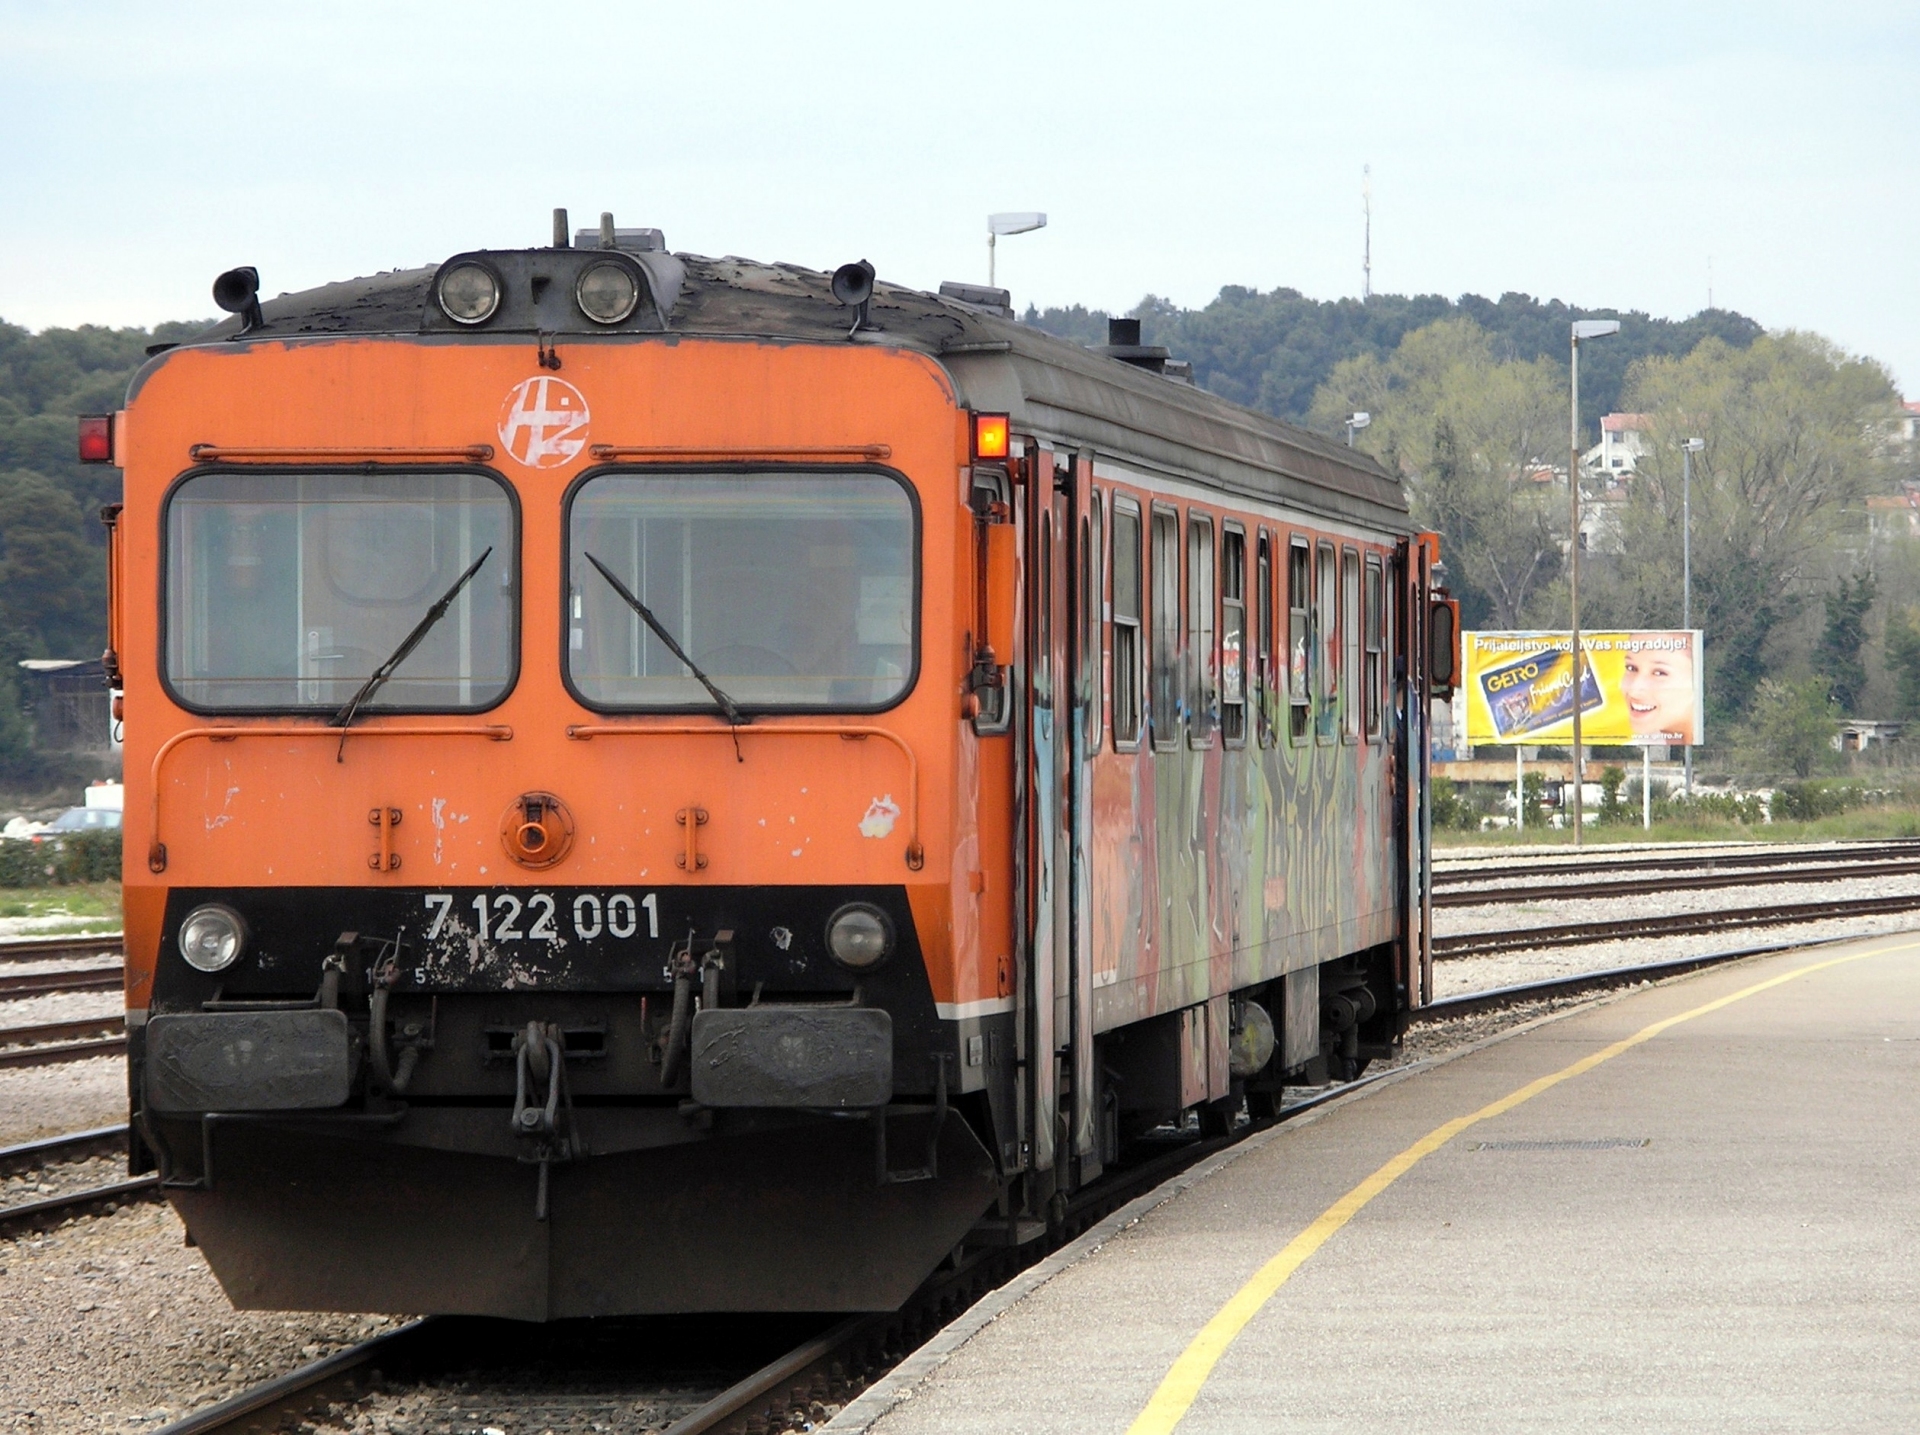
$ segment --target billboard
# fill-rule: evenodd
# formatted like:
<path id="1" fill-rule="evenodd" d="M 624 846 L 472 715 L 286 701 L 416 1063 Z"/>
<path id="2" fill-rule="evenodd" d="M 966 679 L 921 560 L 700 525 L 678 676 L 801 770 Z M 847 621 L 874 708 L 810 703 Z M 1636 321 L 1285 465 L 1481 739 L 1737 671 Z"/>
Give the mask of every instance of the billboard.
<path id="1" fill-rule="evenodd" d="M 1599 745 L 1698 745 L 1703 739 L 1703 692 L 1702 633 L 1698 630 L 1582 632 L 1582 660 L 1577 687 L 1583 743 Z M 1462 690 L 1466 705 L 1467 742 L 1477 745 L 1570 745 L 1576 686 L 1568 631 L 1463 632 Z"/>

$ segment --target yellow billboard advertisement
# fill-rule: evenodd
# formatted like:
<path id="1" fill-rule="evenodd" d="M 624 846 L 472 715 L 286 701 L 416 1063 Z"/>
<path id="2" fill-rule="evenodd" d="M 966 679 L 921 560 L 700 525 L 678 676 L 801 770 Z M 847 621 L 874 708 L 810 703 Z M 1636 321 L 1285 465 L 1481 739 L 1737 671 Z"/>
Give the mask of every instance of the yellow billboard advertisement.
<path id="1" fill-rule="evenodd" d="M 1582 660 L 1578 689 L 1583 743 L 1597 745 L 1698 745 L 1703 739 L 1703 690 L 1702 633 L 1698 630 L 1581 633 Z M 1570 635 L 1566 630 L 1523 632 L 1462 632 L 1462 696 L 1466 704 L 1466 741 L 1473 745 L 1566 745 L 1571 743 L 1575 687 Z"/>

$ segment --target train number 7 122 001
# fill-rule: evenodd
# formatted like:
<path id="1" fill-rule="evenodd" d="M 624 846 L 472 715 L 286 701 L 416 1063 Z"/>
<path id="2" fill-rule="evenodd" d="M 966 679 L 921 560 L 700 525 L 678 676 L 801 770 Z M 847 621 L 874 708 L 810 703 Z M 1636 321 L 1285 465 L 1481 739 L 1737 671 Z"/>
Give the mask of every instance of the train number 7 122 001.
<path id="1" fill-rule="evenodd" d="M 589 941 L 605 936 L 620 939 L 638 936 L 643 917 L 648 938 L 659 937 L 658 896 L 651 892 L 637 898 L 629 893 L 581 893 L 568 897 L 537 891 L 529 893 L 478 893 L 461 903 L 472 915 L 472 930 L 482 942 L 521 940 L 549 941 L 570 938 Z M 426 940 L 437 938 L 455 910 L 457 897 L 450 893 L 426 893 L 423 901 L 432 918 Z"/>

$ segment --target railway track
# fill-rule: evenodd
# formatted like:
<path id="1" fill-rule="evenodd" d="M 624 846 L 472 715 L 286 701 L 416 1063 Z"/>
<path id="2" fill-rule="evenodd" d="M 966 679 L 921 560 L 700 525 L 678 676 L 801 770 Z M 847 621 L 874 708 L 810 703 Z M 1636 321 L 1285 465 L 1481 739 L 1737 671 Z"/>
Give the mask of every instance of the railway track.
<path id="1" fill-rule="evenodd" d="M 1435 960 L 1497 955 L 1503 953 L 1649 937 L 1689 935 L 1907 912 L 1920 910 L 1920 892 L 1898 896 L 1755 906 L 1597 922 L 1571 923 L 1436 937 L 1432 943 Z"/>
<path id="2" fill-rule="evenodd" d="M 157 1191 L 157 1176 L 143 1176 L 45 1195 L 41 1198 L 0 1207 L 0 1233 L 40 1224 L 117 1202 L 146 1198 Z M 0 1148 L 0 1179 L 65 1163 L 125 1153 L 128 1128 L 123 1124 L 91 1129 Z"/>
<path id="3" fill-rule="evenodd" d="M 605 1368 L 578 1372 L 580 1389 L 555 1387 L 554 1375 L 520 1372 L 521 1387 L 503 1392 L 491 1377 L 551 1329 L 449 1316 L 415 1321 L 238 1393 L 155 1431 L 155 1435 L 204 1435 L 281 1426 L 386 1385 L 483 1374 L 491 1388 L 476 1391 L 467 1377 L 446 1400 L 462 1428 L 629 1428 L 641 1404 L 673 1412 L 664 1435 L 778 1431 L 816 1422 L 891 1367 L 982 1295 L 1145 1191 L 1257 1129 L 1298 1116 L 1378 1079 L 1377 1072 L 1290 1103 L 1271 1121 L 1253 1123 L 1233 1136 L 1192 1141 L 1141 1162 L 1098 1191 L 1075 1199 L 1050 1239 L 1020 1248 L 971 1241 L 957 1266 L 934 1277 L 901 1311 L 820 1322 L 753 1369 L 716 1371 L 711 1360 L 687 1360 L 683 1343 L 701 1335 L 700 1320 L 598 1322 L 604 1343 L 622 1352 L 621 1378 L 610 1383 Z M 1458 996 L 1433 1003 L 1415 1016 L 1418 1025 L 1653 981 L 1805 944 L 1783 943 L 1593 972 Z M 0 1209 L 0 1232 L 116 1202 L 156 1197 L 157 1178 L 145 1176 Z M 110 1126 L 0 1149 L 0 1173 L 124 1147 L 126 1126 Z M 636 1374 L 631 1352 L 655 1348 L 680 1339 L 678 1365 Z M 714 1328 L 714 1345 L 734 1341 L 746 1317 L 723 1317 Z M 561 1335 L 576 1357 L 583 1338 L 573 1322 Z M 601 1413 L 625 1421 L 610 1426 L 591 1418 Z"/>
<path id="4" fill-rule="evenodd" d="M 1517 858 L 1494 865 L 1437 866 L 1433 878 L 1435 887 L 1495 880 L 1508 880 L 1521 875 L 1545 874 L 1572 875 L 1626 871 L 1643 872 L 1694 869 L 1729 869 L 1791 866 L 1826 862 L 1883 861 L 1905 856 L 1920 860 L 1920 837 L 1783 849 L 1762 843 L 1742 843 L 1724 848 L 1686 849 L 1677 854 L 1670 847 L 1651 852 L 1643 847 L 1592 858 L 1561 858 L 1557 855 Z"/>
<path id="5" fill-rule="evenodd" d="M 1492 867 L 1441 869 L 1433 875 L 1435 907 L 1487 905 L 1558 899 L 1600 898 L 1779 883 L 1810 884 L 1857 879 L 1920 874 L 1920 842 L 1903 840 L 1782 853 L 1739 852 L 1687 857 L 1625 855 L 1610 861 L 1553 862 L 1542 860 Z M 1591 873 L 1612 874 L 1607 880 L 1573 882 L 1565 879 Z M 1522 878 L 1542 879 L 1521 885 L 1485 886 L 1490 882 L 1512 883 Z"/>
<path id="6" fill-rule="evenodd" d="M 1738 870 L 1646 877 L 1630 877 L 1625 880 L 1581 882 L 1558 881 L 1534 885 L 1435 891 L 1432 904 L 1437 907 L 1471 906 L 1638 895 L 1780 883 L 1805 884 L 1920 874 L 1920 858 L 1891 861 L 1774 868 L 1762 871 Z"/>
<path id="7" fill-rule="evenodd" d="M 13 962 L 44 961 L 49 959 L 95 955 L 119 955 L 125 941 L 121 931 L 103 933 L 41 937 L 0 939 L 0 963 Z"/>
<path id="8" fill-rule="evenodd" d="M 0 1029 L 0 1067 L 43 1066 L 119 1053 L 125 1050 L 124 1020 L 120 1013 L 113 1015 Z"/>

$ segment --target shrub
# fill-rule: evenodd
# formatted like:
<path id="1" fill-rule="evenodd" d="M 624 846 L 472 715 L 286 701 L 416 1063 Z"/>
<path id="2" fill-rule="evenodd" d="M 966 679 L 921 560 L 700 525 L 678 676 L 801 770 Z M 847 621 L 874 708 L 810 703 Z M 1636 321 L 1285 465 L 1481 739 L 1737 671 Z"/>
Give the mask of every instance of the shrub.
<path id="1" fill-rule="evenodd" d="M 36 887 L 49 885 L 118 880 L 121 874 L 121 833 L 117 830 L 92 830 L 39 841 L 0 840 L 0 887 Z"/>
<path id="2" fill-rule="evenodd" d="M 1861 787 L 1850 784 L 1809 781 L 1782 784 L 1775 789 L 1770 805 L 1770 816 L 1777 821 L 1812 821 L 1846 812 L 1865 805 L 1873 794 Z"/>

